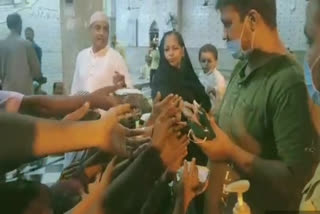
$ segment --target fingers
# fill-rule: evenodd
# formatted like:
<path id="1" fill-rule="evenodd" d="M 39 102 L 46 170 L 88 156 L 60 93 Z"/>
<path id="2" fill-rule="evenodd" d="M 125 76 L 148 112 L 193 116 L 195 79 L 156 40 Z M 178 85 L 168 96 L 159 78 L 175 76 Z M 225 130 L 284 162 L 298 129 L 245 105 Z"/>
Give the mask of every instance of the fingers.
<path id="1" fill-rule="evenodd" d="M 180 102 L 182 99 L 180 96 L 176 95 L 172 98 L 171 102 L 171 106 L 176 107 L 178 107 L 180 104 Z"/>
<path id="2" fill-rule="evenodd" d="M 174 98 L 174 95 L 173 94 L 169 94 L 165 99 L 161 101 L 162 105 L 164 106 L 168 105 L 170 101 Z"/>
<path id="3" fill-rule="evenodd" d="M 127 129 L 127 131 L 126 136 L 129 137 L 137 136 L 147 134 L 145 133 L 149 131 L 149 130 L 145 128 L 138 128 L 136 129 Z"/>
<path id="4" fill-rule="evenodd" d="M 161 93 L 158 91 L 154 100 L 154 104 L 155 104 L 161 101 Z"/>
<path id="5" fill-rule="evenodd" d="M 192 158 L 191 164 L 190 167 L 190 173 L 195 176 L 198 177 L 198 169 L 196 163 L 196 158 Z"/>
<path id="6" fill-rule="evenodd" d="M 117 156 L 114 156 L 107 166 L 107 167 L 102 176 L 102 181 L 105 182 L 110 183 L 112 176 L 114 170 L 116 165 Z"/>
<path id="7" fill-rule="evenodd" d="M 178 132 L 185 127 L 186 127 L 187 124 L 185 123 L 174 123 L 174 127 L 173 125 L 169 130 L 170 133 L 174 133 Z M 177 121 L 176 119 L 175 121 Z"/>
<path id="8" fill-rule="evenodd" d="M 127 144 L 130 145 L 140 145 L 144 144 L 148 142 L 150 142 L 151 138 L 150 140 L 150 137 L 147 137 L 139 136 L 137 137 L 133 137 L 127 138 Z"/>
<path id="9" fill-rule="evenodd" d="M 81 119 L 88 113 L 90 106 L 90 105 L 87 101 L 85 104 L 80 107 L 80 108 L 64 117 L 63 120 L 65 120 L 76 121 Z"/>
<path id="10" fill-rule="evenodd" d="M 188 164 L 187 160 L 184 160 L 184 165 L 183 172 L 184 176 L 188 174 Z"/>
<path id="11" fill-rule="evenodd" d="M 220 132 L 220 129 L 215 120 L 214 117 L 207 115 L 210 121 L 211 126 L 214 132 L 217 134 L 217 132 Z"/>
<path id="12" fill-rule="evenodd" d="M 111 108 L 114 109 L 115 112 L 117 116 L 118 116 L 122 115 L 126 113 L 130 113 L 131 112 L 131 108 L 130 104 L 125 104 L 121 105 Z"/>
<path id="13" fill-rule="evenodd" d="M 193 105 L 190 103 L 186 101 L 185 100 L 184 105 L 186 108 L 193 109 Z"/>

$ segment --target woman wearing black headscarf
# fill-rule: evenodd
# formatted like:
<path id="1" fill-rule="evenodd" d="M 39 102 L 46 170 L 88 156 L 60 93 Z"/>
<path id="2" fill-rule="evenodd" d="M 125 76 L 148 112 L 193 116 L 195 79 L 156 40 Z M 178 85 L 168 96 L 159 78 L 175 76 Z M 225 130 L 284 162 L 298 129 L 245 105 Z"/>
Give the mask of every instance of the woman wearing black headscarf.
<path id="1" fill-rule="evenodd" d="M 175 31 L 170 31 L 165 33 L 161 41 L 160 48 L 160 61 L 159 66 L 157 70 L 154 75 L 153 79 L 151 83 L 152 95 L 153 99 L 159 91 L 163 98 L 170 94 L 176 94 L 182 97 L 184 101 L 187 101 L 191 103 L 195 100 L 207 111 L 209 111 L 211 107 L 210 99 L 205 92 L 205 90 L 195 73 L 188 54 L 181 34 Z"/>

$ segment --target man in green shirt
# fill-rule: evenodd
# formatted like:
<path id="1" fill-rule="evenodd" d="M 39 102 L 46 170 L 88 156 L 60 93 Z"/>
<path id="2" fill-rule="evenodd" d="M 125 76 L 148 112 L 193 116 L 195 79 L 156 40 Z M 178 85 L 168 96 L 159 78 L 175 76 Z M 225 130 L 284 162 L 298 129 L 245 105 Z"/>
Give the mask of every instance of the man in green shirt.
<path id="1" fill-rule="evenodd" d="M 250 190 L 246 195 L 245 200 L 251 208 L 252 213 L 258 214 L 274 210 L 297 210 L 302 188 L 312 172 L 312 155 L 309 150 L 312 145 L 312 128 L 308 105 L 308 98 L 302 70 L 295 60 L 290 57 L 280 39 L 277 29 L 275 0 L 217 0 L 216 7 L 221 13 L 221 20 L 224 26 L 224 39 L 233 56 L 241 60 L 235 67 L 219 111 L 216 118 L 217 124 L 212 123 L 217 137 L 212 141 L 198 141 L 199 145 L 211 160 L 211 176 L 207 196 L 206 213 L 220 213 L 227 209 L 224 213 L 231 213 L 230 207 L 235 205 L 229 196 L 226 201 L 222 194 L 223 186 L 235 179 L 248 179 L 251 184 Z M 221 202 L 225 202 L 226 208 Z"/>

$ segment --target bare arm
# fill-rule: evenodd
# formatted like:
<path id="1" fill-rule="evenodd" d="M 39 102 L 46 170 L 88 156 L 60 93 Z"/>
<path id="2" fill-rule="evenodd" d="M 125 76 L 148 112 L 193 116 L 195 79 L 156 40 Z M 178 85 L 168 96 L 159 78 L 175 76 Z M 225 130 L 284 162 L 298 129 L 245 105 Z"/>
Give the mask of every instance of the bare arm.
<path id="1" fill-rule="evenodd" d="M 71 96 L 24 96 L 19 110 L 20 113 L 29 114 L 34 116 L 49 117 L 63 116 L 69 113 L 74 111 L 82 106 L 86 102 L 90 103 L 91 109 L 100 108 L 106 110 L 114 106 L 120 102 L 114 97 L 108 95 L 113 92 L 118 88 L 113 86 L 100 89 L 92 93 L 87 95 Z"/>
<path id="2" fill-rule="evenodd" d="M 130 111 L 130 105 L 122 105 L 109 111 L 105 118 L 101 120 L 86 122 L 71 122 L 63 121 L 61 122 L 48 120 L 44 120 L 15 114 L 0 113 L 0 134 L 1 138 L 0 151 L 0 169 L 2 169 L 11 162 L 26 162 L 36 157 L 41 157 L 52 154 L 56 154 L 85 149 L 94 147 L 98 147 L 107 153 L 113 151 L 111 143 L 111 133 L 114 127 L 118 122 L 120 115 Z"/>

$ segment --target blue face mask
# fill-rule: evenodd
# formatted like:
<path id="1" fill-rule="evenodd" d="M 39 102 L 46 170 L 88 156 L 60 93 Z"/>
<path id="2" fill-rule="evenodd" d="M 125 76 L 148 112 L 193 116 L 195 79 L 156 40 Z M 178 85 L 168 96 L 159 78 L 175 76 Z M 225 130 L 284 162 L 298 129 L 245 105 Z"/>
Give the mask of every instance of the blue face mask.
<path id="1" fill-rule="evenodd" d="M 307 61 L 305 59 L 304 64 L 304 69 L 305 81 L 308 91 L 310 97 L 313 97 L 314 93 L 316 92 L 313 86 L 312 77 L 311 69 Z"/>
<path id="2" fill-rule="evenodd" d="M 228 50 L 232 55 L 234 59 L 241 59 L 243 56 L 241 49 L 241 41 L 239 40 L 230 40 L 232 41 L 227 41 L 226 45 Z"/>
<path id="3" fill-rule="evenodd" d="M 227 41 L 227 49 L 231 52 L 232 56 L 236 59 L 242 59 L 248 56 L 253 50 L 254 43 L 255 39 L 255 30 L 253 33 L 251 40 L 251 47 L 247 50 L 243 50 L 242 47 L 242 39 L 244 31 L 244 27 L 248 19 L 247 20 L 247 16 L 246 18 L 243 25 L 241 32 L 240 39 L 233 40 L 229 41 Z"/>

